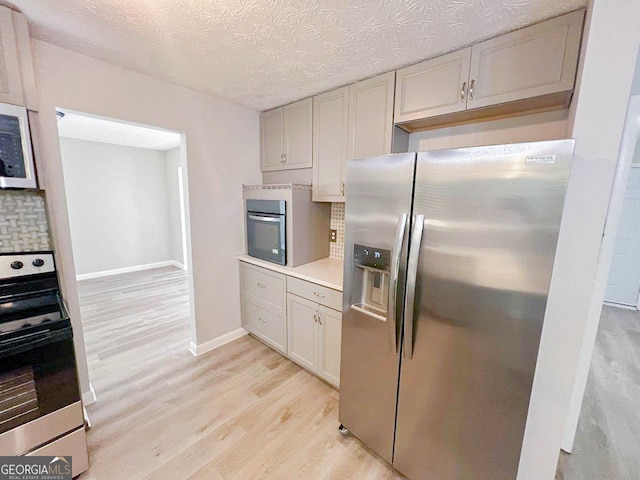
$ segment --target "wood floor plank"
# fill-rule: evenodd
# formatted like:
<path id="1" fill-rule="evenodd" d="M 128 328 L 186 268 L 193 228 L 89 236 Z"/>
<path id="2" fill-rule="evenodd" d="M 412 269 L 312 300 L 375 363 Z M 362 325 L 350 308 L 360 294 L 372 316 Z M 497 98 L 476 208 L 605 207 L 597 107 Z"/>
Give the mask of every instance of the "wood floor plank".
<path id="1" fill-rule="evenodd" d="M 88 408 L 94 425 L 88 435 L 91 469 L 81 476 L 83 480 L 153 479 L 232 480 L 274 479 L 337 480 L 392 480 L 405 478 L 354 438 L 338 434 L 338 390 L 248 335 L 196 359 L 188 351 L 190 335 L 187 279 L 185 272 L 171 267 L 78 282 L 91 378 L 99 400 Z M 640 313 L 605 307 L 603 315 L 573 455 L 561 455 L 556 480 L 639 480 L 640 474 L 640 418 L 636 412 L 640 397 Z"/>
<path id="2" fill-rule="evenodd" d="M 401 478 L 393 469 L 354 438 L 342 437 L 337 430 L 338 393 L 334 388 L 252 337 L 244 337 L 196 359 L 187 351 L 190 335 L 187 279 L 185 272 L 170 267 L 78 282 L 91 378 L 99 400 L 88 408 L 94 425 L 88 436 L 91 466 L 81 479 L 205 479 L 209 480 L 284 479 L 386 479 Z"/>

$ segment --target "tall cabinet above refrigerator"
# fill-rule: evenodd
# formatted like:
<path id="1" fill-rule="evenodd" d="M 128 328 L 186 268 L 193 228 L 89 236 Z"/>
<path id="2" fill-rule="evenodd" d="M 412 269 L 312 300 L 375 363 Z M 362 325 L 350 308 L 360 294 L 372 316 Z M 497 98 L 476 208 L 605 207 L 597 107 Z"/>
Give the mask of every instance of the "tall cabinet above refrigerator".
<path id="1" fill-rule="evenodd" d="M 357 437 L 410 478 L 496 480 L 516 478 L 574 145 L 573 140 L 552 141 L 402 154 L 351 161 L 347 166 L 345 255 L 340 410 L 340 422 Z"/>

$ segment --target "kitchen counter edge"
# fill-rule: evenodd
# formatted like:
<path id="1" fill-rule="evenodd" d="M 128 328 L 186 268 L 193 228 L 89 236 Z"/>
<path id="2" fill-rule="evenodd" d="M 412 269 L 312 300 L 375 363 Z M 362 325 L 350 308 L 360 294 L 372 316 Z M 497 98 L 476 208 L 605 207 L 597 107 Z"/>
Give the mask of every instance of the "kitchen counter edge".
<path id="1" fill-rule="evenodd" d="M 343 260 L 337 258 L 329 257 L 295 267 L 291 267 L 283 266 L 268 262 L 244 254 L 237 257 L 239 261 L 267 269 L 273 271 L 317 284 L 328 288 L 342 292 L 343 288 Z"/>

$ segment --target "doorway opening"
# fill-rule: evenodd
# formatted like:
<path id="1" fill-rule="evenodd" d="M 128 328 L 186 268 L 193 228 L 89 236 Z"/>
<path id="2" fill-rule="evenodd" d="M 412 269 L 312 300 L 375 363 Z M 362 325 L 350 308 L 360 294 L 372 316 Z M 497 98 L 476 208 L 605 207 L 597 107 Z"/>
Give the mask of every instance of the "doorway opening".
<path id="1" fill-rule="evenodd" d="M 96 397 L 108 399 L 114 385 L 138 385 L 142 376 L 153 365 L 160 367 L 175 356 L 187 354 L 193 320 L 190 241 L 186 187 L 186 151 L 184 134 L 151 126 L 141 125 L 60 108 L 57 112 L 59 137 L 72 247 L 78 285 L 78 292 L 91 385 Z"/>

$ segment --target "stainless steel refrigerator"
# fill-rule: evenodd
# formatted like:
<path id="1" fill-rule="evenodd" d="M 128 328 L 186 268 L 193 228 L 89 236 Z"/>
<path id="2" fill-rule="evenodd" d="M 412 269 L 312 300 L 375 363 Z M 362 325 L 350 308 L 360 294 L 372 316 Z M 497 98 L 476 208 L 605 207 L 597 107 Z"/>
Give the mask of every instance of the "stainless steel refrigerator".
<path id="1" fill-rule="evenodd" d="M 347 167 L 345 252 L 340 402 L 339 418 L 345 428 L 411 479 L 466 480 L 512 480 L 516 478 L 572 156 L 574 140 L 553 141 L 401 154 L 350 161 Z"/>

